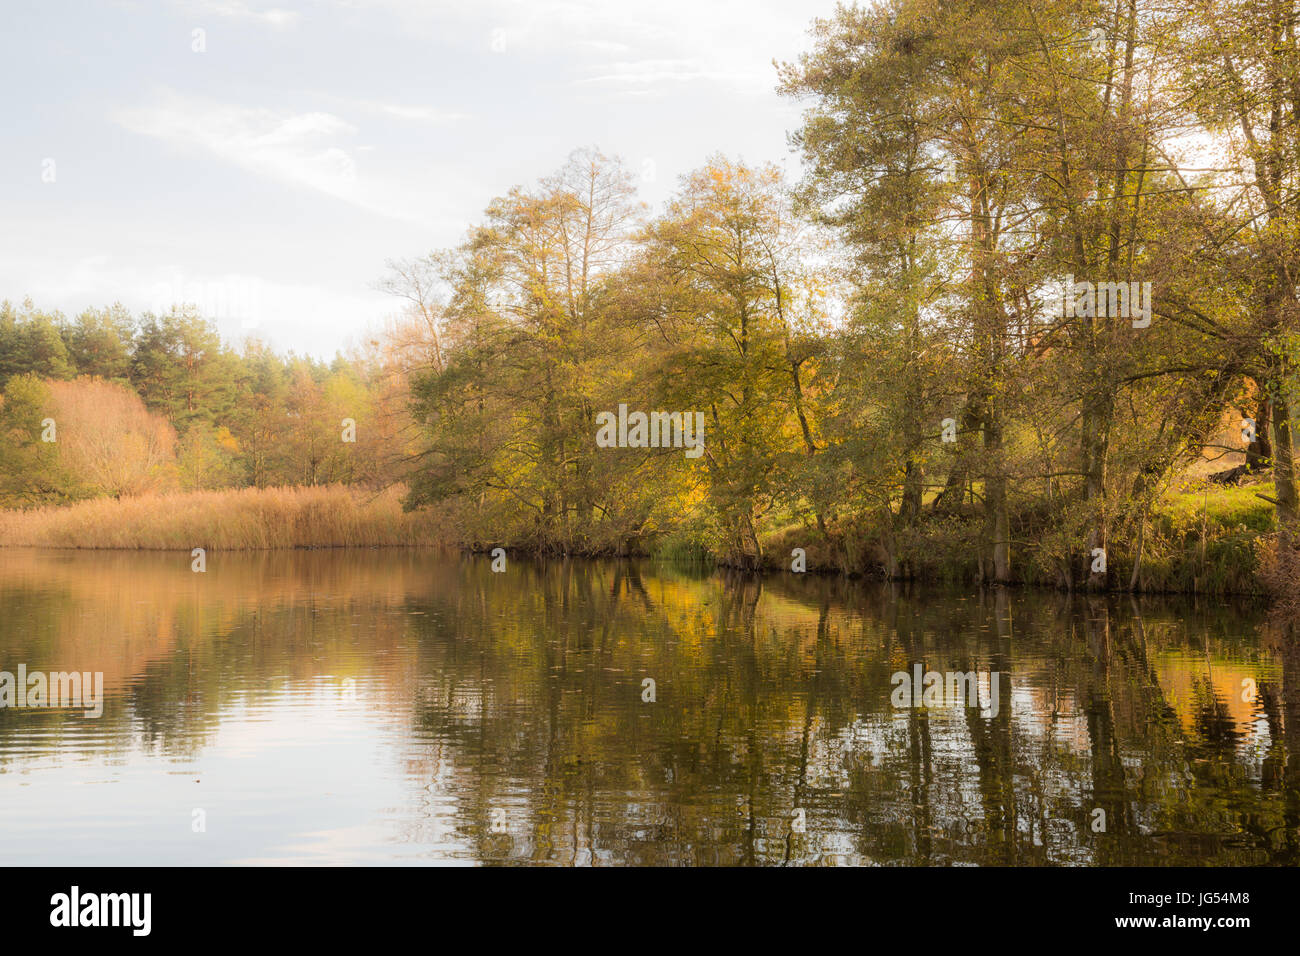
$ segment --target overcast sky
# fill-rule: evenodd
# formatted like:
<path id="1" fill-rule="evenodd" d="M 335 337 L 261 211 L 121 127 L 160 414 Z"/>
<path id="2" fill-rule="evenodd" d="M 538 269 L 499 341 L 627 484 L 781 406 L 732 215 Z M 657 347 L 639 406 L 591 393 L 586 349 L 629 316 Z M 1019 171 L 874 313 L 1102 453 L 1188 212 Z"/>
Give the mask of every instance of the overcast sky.
<path id="1" fill-rule="evenodd" d="M 791 60 L 806 46 L 809 21 L 832 12 L 834 0 L 643 0 L 639 2 L 467 0 L 448 2 L 405 0 L 193 0 L 81 3 L 4 0 L 0 13 L 0 85 L 4 131 L 0 162 L 0 297 L 70 313 L 119 300 L 134 311 L 165 309 L 172 300 L 198 302 L 232 342 L 253 333 L 279 348 L 324 356 L 361 339 L 398 305 L 374 288 L 387 260 L 454 245 L 492 197 L 555 170 L 573 148 L 591 145 L 622 158 L 641 180 L 642 198 L 656 206 L 680 177 L 718 150 L 752 163 L 774 161 L 797 173 L 786 139 L 800 108 L 776 95 L 774 60 Z"/>

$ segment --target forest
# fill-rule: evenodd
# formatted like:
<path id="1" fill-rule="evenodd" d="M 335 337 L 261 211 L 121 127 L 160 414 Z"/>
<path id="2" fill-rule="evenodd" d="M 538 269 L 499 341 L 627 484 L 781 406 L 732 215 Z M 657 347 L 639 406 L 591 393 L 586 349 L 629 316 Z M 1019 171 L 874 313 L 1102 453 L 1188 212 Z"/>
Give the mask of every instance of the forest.
<path id="1" fill-rule="evenodd" d="M 577 148 L 556 172 L 491 200 L 459 246 L 392 260 L 381 280 L 399 314 L 352 353 L 329 362 L 277 353 L 252 339 L 234 347 L 192 306 L 136 316 L 117 305 L 67 317 L 26 302 L 0 306 L 0 543 L 34 543 L 55 514 L 147 497 L 180 516 L 195 494 L 339 485 L 434 519 L 427 534 L 445 544 L 562 555 L 649 554 L 735 566 L 1085 589 L 1266 593 L 1295 602 L 1299 509 L 1293 440 L 1300 324 L 1300 46 L 1295 5 L 1279 0 L 1050 0 L 1026 6 L 976 0 L 888 0 L 812 22 L 803 56 L 777 66 L 775 81 L 803 118 L 788 134 L 799 177 L 717 153 L 680 179 L 670 200 L 653 209 L 640 200 L 636 175 L 596 147 Z M 701 423 L 698 456 L 668 442 L 597 440 L 619 407 Z M 82 537 L 59 542 L 95 548 L 103 511 Z"/>

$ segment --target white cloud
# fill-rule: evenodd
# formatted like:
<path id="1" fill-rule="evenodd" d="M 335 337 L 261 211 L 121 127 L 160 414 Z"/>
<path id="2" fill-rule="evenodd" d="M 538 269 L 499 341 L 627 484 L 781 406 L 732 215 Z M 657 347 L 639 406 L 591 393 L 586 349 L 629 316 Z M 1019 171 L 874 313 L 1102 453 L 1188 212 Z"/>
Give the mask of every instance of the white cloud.
<path id="1" fill-rule="evenodd" d="M 772 57 L 792 56 L 805 46 L 805 33 L 813 16 L 826 16 L 834 10 L 834 0 L 657 0 L 653 4 L 640 0 L 479 0 L 355 0 L 356 5 L 389 9 L 408 23 L 413 31 L 480 37 L 485 49 L 494 35 L 504 38 L 502 53 L 562 58 L 565 65 L 592 74 L 590 82 L 655 84 L 698 80 L 770 92 L 776 81 Z M 662 69 L 631 70 L 638 64 L 663 64 Z M 621 62 L 601 66 L 596 58 L 618 57 Z"/>
<path id="2" fill-rule="evenodd" d="M 88 254 L 53 269 L 44 257 L 24 257 L 16 250 L 5 250 L 5 266 L 0 268 L 0 279 L 45 308 L 57 308 L 74 315 L 86 307 L 120 302 L 137 315 L 147 311 L 162 315 L 173 306 L 192 306 L 215 323 L 225 340 L 235 345 L 247 337 L 258 337 L 281 349 L 293 348 L 327 356 L 329 350 L 362 338 L 367 329 L 374 327 L 397 308 L 392 298 L 362 285 L 297 283 L 248 272 L 197 270 L 179 263 L 137 265 L 112 255 Z"/>
<path id="3" fill-rule="evenodd" d="M 414 107 L 389 104 L 380 106 L 381 112 L 401 118 L 438 123 L 453 121 L 459 119 L 464 118 L 464 114 L 444 112 L 422 107 Z"/>
<path id="4" fill-rule="evenodd" d="M 750 72 L 733 72 L 703 69 L 700 61 L 693 59 L 647 59 L 643 60 L 605 64 L 597 68 L 603 71 L 580 82 L 591 84 L 649 85 L 667 82 L 680 83 L 700 80 L 720 82 L 735 81 L 745 85 L 763 81 L 766 76 Z"/>
<path id="5" fill-rule="evenodd" d="M 598 53 L 608 55 L 622 55 L 630 52 L 631 48 L 625 43 L 596 39 L 594 40 L 580 40 L 576 42 L 579 47 L 592 50 Z"/>
<path id="6" fill-rule="evenodd" d="M 426 166 L 420 179 L 403 178 L 388 170 L 370 177 L 364 176 L 352 154 L 373 153 L 374 144 L 359 145 L 349 142 L 360 130 L 335 114 L 321 111 L 292 112 L 219 103 L 166 92 L 154 105 L 118 111 L 112 119 L 131 131 L 166 142 L 178 148 L 201 149 L 241 169 L 286 184 L 315 191 L 384 217 L 432 226 L 431 218 L 445 194 Z M 464 115 L 420 107 L 371 102 L 365 108 L 402 119 L 428 123 L 447 123 Z"/>
<path id="7" fill-rule="evenodd" d="M 370 111 L 406 120 L 434 124 L 442 124 L 454 122 L 468 118 L 468 114 L 461 112 L 437 109 L 432 107 L 373 101 L 356 101 L 359 106 Z"/>
<path id="8" fill-rule="evenodd" d="M 356 201 L 357 170 L 351 155 L 335 141 L 355 133 L 357 128 L 330 113 L 316 112 L 294 114 L 204 102 L 167 93 L 157 105 L 118 112 L 114 118 L 126 129 L 180 146 L 201 148 L 243 169 L 292 184 L 308 187 L 345 200 Z"/>
<path id="9" fill-rule="evenodd" d="M 228 18 L 258 22 L 277 28 L 291 26 L 299 20 L 300 14 L 296 11 L 273 7 L 257 9 L 242 0 L 201 0 L 190 5 L 197 13 L 208 13 Z"/>

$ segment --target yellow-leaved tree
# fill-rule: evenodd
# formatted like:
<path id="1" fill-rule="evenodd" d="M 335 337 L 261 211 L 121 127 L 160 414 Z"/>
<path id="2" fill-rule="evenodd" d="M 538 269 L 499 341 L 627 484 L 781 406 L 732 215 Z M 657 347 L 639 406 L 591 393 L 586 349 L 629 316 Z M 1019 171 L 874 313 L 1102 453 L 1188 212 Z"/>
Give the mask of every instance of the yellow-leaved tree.
<path id="1" fill-rule="evenodd" d="M 82 377 L 70 382 L 48 381 L 52 417 L 56 422 L 59 458 L 85 493 L 120 497 L 167 489 L 175 483 L 177 436 L 172 426 L 163 416 L 150 412 L 136 392 L 124 385 L 91 377 Z"/>

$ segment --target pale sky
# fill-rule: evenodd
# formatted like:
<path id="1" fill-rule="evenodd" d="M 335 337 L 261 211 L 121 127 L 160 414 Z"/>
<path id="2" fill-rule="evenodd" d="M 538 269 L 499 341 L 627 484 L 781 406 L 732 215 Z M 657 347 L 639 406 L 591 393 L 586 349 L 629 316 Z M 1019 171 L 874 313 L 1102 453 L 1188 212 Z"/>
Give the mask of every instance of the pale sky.
<path id="1" fill-rule="evenodd" d="M 251 332 L 283 350 L 329 356 L 378 327 L 399 304 L 375 289 L 387 259 L 409 257 L 456 244 L 492 197 L 551 172 L 577 147 L 594 146 L 623 159 L 640 180 L 642 199 L 657 207 L 683 175 L 717 151 L 752 163 L 775 162 L 798 175 L 785 135 L 798 124 L 799 105 L 776 96 L 774 60 L 793 60 L 807 46 L 810 20 L 832 13 L 834 0 L 533 0 L 305 0 L 192 0 L 80 3 L 63 0 L 5 0 L 0 10 L 0 91 L 4 149 L 0 151 L 0 297 L 68 313 L 119 301 L 136 312 L 191 300 L 212 317 L 232 343 Z"/>

